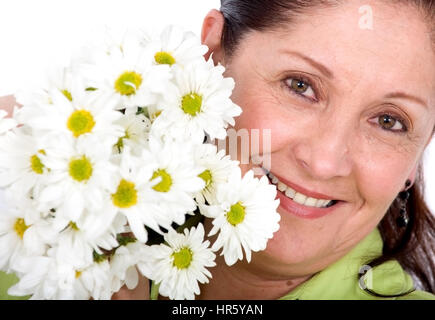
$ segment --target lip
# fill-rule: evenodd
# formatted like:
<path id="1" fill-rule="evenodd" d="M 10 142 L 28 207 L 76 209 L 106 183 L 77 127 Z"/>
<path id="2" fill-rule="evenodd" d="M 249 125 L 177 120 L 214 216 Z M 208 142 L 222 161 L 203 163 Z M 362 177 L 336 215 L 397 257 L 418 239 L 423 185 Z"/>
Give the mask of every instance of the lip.
<path id="1" fill-rule="evenodd" d="M 302 205 L 285 196 L 285 194 L 277 189 L 277 197 L 280 201 L 280 207 L 289 213 L 295 216 L 306 219 L 317 219 L 332 213 L 342 206 L 344 202 L 337 200 L 337 203 L 330 207 L 326 208 L 309 207 L 309 206 Z M 274 174 L 279 180 L 292 188 L 297 191 L 311 197 L 321 199 L 326 199 L 335 200 L 333 197 L 323 194 L 307 190 L 288 181 Z M 270 179 L 268 178 L 271 184 Z"/>

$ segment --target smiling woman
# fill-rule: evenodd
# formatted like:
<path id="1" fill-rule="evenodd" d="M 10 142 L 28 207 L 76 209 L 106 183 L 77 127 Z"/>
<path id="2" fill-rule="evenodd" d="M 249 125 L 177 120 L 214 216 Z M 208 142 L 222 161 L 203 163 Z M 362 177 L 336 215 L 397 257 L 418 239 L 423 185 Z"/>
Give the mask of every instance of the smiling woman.
<path id="1" fill-rule="evenodd" d="M 370 1 L 370 28 L 362 28 L 360 8 L 367 7 L 365 1 L 265 1 L 221 0 L 221 11 L 211 11 L 204 21 L 203 39 L 213 53 L 213 60 L 227 66 L 227 75 L 235 79 L 234 101 L 244 109 L 236 124 L 236 129 L 272 129 L 271 150 L 259 150 L 270 154 L 272 166 L 265 168 L 272 184 L 277 184 L 281 218 L 280 230 L 269 243 L 266 251 L 254 255 L 252 263 L 236 265 L 236 269 L 216 268 L 212 281 L 202 292 L 202 298 L 231 298 L 366 299 L 382 297 L 405 298 L 435 298 L 430 294 L 414 290 L 411 275 L 417 288 L 435 293 L 434 272 L 435 219 L 422 200 L 421 156 L 433 135 L 435 126 L 435 56 L 433 36 L 435 5 L 434 1 Z M 228 293 L 225 283 L 239 288 Z M 242 167 L 245 172 L 255 165 L 249 164 Z"/>
<path id="2" fill-rule="evenodd" d="M 258 149 L 259 156 L 270 155 L 270 165 L 259 166 L 278 189 L 280 229 L 268 243 L 266 250 L 254 253 L 250 262 L 240 261 L 229 267 L 220 255 L 209 284 L 201 286 L 201 299 L 435 299 L 435 217 L 428 209 L 423 199 L 422 155 L 435 132 L 435 0 L 371 0 L 369 7 L 364 0 L 221 0 L 221 9 L 208 12 L 203 24 L 202 42 L 210 48 L 206 56 L 226 68 L 225 76 L 234 78 L 236 85 L 231 99 L 243 109 L 242 115 L 236 119 L 235 129 L 253 132 L 272 131 L 270 149 Z M 114 298 L 147 298 L 149 294 L 147 282 L 142 279 L 145 284 L 132 291 L 123 288 Z M 228 213 L 235 228 L 246 209 L 235 204 Z M 240 165 L 243 173 L 259 167 L 252 158 L 250 163 Z M 211 220 L 205 219 L 206 235 L 215 228 Z M 246 157 L 239 149 L 238 160 Z M 370 16 L 363 16 L 360 12 L 371 12 Z M 254 240 L 262 235 L 251 235 Z"/>

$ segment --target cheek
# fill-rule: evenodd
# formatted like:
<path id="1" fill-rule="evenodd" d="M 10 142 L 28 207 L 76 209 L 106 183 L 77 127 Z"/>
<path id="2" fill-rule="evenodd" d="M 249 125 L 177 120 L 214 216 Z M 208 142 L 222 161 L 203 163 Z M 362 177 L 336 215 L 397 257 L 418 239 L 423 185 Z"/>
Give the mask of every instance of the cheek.
<path id="1" fill-rule="evenodd" d="M 359 151 L 354 154 L 354 159 L 359 159 L 354 161 L 353 182 L 355 183 L 356 199 L 359 199 L 353 213 L 350 214 L 344 226 L 339 232 L 338 237 L 342 239 L 351 239 L 354 234 L 364 234 L 375 228 L 385 215 L 399 193 L 404 187 L 404 183 L 412 170 L 415 159 L 415 154 L 400 152 L 391 148 L 383 148 L 361 143 Z"/>
<path id="2" fill-rule="evenodd" d="M 253 131 L 256 130 L 259 136 L 259 142 L 260 152 L 263 152 L 263 146 L 268 145 L 262 140 L 270 137 L 270 146 L 271 150 L 264 150 L 265 153 L 280 149 L 288 142 L 288 137 L 292 129 L 291 125 L 292 121 L 287 119 L 288 115 L 281 105 L 278 99 L 273 98 L 273 96 L 269 91 L 261 95 L 252 92 L 247 92 L 242 96 L 236 96 L 235 101 L 242 109 L 242 114 L 236 118 L 235 130 L 247 129 L 250 134 L 250 138 L 254 136 Z"/>
<path id="3" fill-rule="evenodd" d="M 236 128 L 239 129 L 244 128 L 249 129 L 253 129 L 272 128 L 274 124 L 274 111 L 273 104 L 267 100 L 267 99 L 257 95 L 251 96 L 248 91 L 243 97 L 238 96 L 238 99 L 234 101 L 242 108 L 242 113 L 236 120 Z"/>
<path id="4" fill-rule="evenodd" d="M 404 182 L 408 177 L 414 165 L 415 159 L 415 155 L 410 153 L 397 151 L 395 148 L 382 148 L 382 146 L 375 146 L 368 144 L 360 144 L 364 147 L 359 150 L 357 155 L 354 156 L 355 160 L 355 182 L 358 184 L 356 189 L 361 192 L 361 198 L 365 200 L 369 206 L 376 207 L 380 210 L 386 210 L 397 195 L 404 187 Z"/>

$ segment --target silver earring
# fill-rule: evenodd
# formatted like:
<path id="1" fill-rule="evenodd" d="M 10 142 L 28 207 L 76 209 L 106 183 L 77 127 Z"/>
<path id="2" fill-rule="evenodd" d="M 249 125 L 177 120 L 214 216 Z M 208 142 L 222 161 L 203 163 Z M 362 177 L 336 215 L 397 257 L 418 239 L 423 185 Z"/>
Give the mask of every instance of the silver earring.
<path id="1" fill-rule="evenodd" d="M 407 202 L 410 196 L 410 194 L 408 190 L 411 185 L 411 181 L 408 179 L 405 184 L 405 190 L 400 192 L 398 195 L 397 199 L 399 203 L 399 215 L 396 219 L 396 223 L 398 227 L 402 228 L 406 227 L 409 221 L 409 219 L 407 211 Z"/>

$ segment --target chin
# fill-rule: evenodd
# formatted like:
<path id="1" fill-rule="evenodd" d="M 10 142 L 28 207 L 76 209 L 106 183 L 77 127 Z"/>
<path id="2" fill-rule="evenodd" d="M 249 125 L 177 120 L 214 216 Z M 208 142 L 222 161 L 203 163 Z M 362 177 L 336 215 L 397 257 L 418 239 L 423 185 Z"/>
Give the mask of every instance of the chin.
<path id="1" fill-rule="evenodd" d="M 266 250 L 257 253 L 255 257 L 259 257 L 254 262 L 269 270 L 271 274 L 280 274 L 290 276 L 302 276 L 314 273 L 319 271 L 327 265 L 334 256 L 334 252 L 331 251 L 335 244 L 335 234 L 330 228 L 326 229 L 321 226 L 313 226 L 313 220 L 294 221 L 293 219 L 285 219 L 281 219 L 280 228 L 268 242 Z"/>

